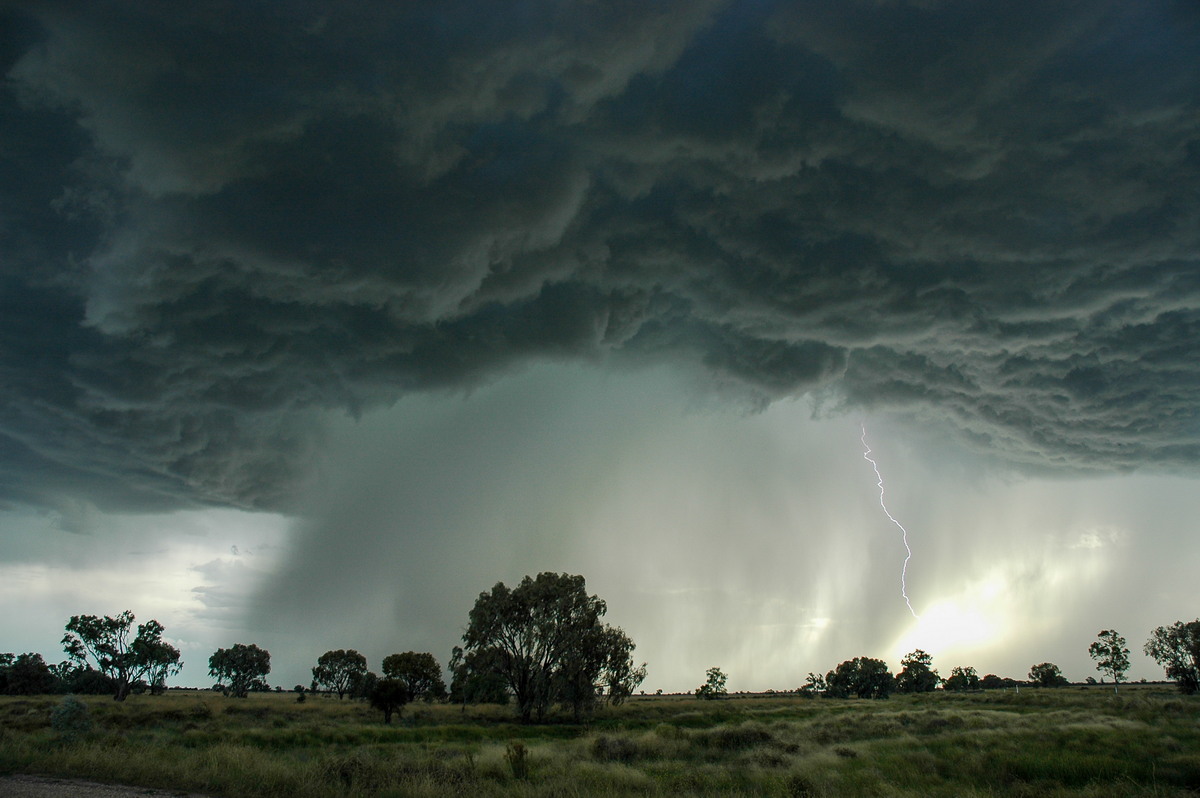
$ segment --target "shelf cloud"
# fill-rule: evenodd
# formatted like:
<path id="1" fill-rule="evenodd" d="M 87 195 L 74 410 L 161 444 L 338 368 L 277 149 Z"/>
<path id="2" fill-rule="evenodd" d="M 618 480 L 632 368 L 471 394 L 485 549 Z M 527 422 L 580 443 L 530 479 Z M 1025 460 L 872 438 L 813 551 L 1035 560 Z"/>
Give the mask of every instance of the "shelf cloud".
<path id="1" fill-rule="evenodd" d="M 844 409 L 891 410 L 947 427 L 962 443 L 1021 468 L 1063 471 L 1194 470 L 1200 461 L 1200 73 L 1200 8 L 1187 1 L 1044 3 L 1033 9 L 986 2 L 473 3 L 191 4 L 185 9 L 124 2 L 6 4 L 2 17 L 0 115 L 0 502 L 49 507 L 72 495 L 118 511 L 210 505 L 286 510 L 306 483 L 328 412 L 359 415 L 422 391 L 465 392 L 536 362 L 586 362 L 610 368 L 674 362 L 706 374 L 705 390 L 756 406 L 813 393 Z"/>

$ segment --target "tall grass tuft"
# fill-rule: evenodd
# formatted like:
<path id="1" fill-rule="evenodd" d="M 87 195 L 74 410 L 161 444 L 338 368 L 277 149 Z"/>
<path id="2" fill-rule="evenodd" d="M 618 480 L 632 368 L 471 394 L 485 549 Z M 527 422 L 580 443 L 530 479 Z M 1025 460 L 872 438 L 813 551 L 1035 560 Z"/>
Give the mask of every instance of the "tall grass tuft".
<path id="1" fill-rule="evenodd" d="M 505 760 L 508 764 L 514 779 L 525 780 L 529 775 L 529 749 L 520 741 L 513 741 L 508 744 L 505 754 Z"/>
<path id="2" fill-rule="evenodd" d="M 758 723 L 748 722 L 735 726 L 720 726 L 700 735 L 698 739 L 711 748 L 723 751 L 737 751 L 771 742 L 774 738 L 770 731 Z"/>
<path id="3" fill-rule="evenodd" d="M 639 746 L 635 741 L 623 736 L 611 736 L 601 735 L 594 740 L 591 747 L 592 754 L 598 761 L 629 763 L 637 759 L 639 755 Z"/>

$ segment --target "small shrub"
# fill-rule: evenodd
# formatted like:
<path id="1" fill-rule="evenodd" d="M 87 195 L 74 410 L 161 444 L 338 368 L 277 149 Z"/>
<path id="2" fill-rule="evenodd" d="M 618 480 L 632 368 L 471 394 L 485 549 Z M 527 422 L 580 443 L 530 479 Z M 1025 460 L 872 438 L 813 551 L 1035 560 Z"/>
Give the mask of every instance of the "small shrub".
<path id="1" fill-rule="evenodd" d="M 811 798 L 819 794 L 811 779 L 805 775 L 801 774 L 792 774 L 786 779 L 785 784 L 786 794 L 791 798 Z"/>
<path id="2" fill-rule="evenodd" d="M 857 758 L 859 755 L 858 751 L 852 748 L 841 746 L 834 748 L 835 754 L 839 757 L 848 759 Z"/>
<path id="3" fill-rule="evenodd" d="M 684 731 L 677 726 L 667 723 L 659 723 L 654 728 L 654 734 L 661 738 L 669 740 L 678 740 L 682 739 L 686 736 Z"/>
<path id="4" fill-rule="evenodd" d="M 334 757 L 326 761 L 323 768 L 326 781 L 348 790 L 352 788 L 363 790 L 378 788 L 384 782 L 381 764 L 365 751 L 354 751 L 346 754 Z"/>
<path id="5" fill-rule="evenodd" d="M 593 741 L 592 748 L 592 754 L 599 761 L 630 763 L 638 757 L 640 752 L 636 742 L 626 737 L 616 737 L 600 736 Z"/>
<path id="6" fill-rule="evenodd" d="M 771 768 L 779 768 L 784 767 L 790 764 L 790 759 L 781 752 L 767 749 L 763 749 L 754 754 L 751 760 L 754 764 L 760 767 Z"/>
<path id="7" fill-rule="evenodd" d="M 93 724 L 88 707 L 73 695 L 67 695 L 51 713 L 51 728 L 64 740 L 70 742 L 76 740 L 91 730 Z"/>
<path id="8" fill-rule="evenodd" d="M 744 724 L 736 727 L 719 727 L 712 730 L 705 736 L 705 740 L 710 747 L 727 751 L 739 750 L 769 742 L 774 738 L 766 729 L 754 724 Z"/>
<path id="9" fill-rule="evenodd" d="M 521 741 L 513 741 L 508 744 L 504 757 L 509 766 L 514 778 L 521 780 L 528 778 L 529 772 L 529 750 Z"/>

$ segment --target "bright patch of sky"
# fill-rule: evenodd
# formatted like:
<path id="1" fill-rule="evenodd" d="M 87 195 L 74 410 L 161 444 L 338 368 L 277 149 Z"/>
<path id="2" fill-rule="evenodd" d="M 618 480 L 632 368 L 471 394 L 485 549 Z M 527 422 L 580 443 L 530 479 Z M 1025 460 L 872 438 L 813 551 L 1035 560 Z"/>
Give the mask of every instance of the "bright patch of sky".
<path id="1" fill-rule="evenodd" d="M 929 651 L 944 675 L 954 664 L 1021 678 L 1035 662 L 1054 661 L 1076 680 L 1093 674 L 1086 647 L 1101 628 L 1118 628 L 1132 643 L 1135 678 L 1161 675 L 1139 650 L 1150 629 L 1186 616 L 1195 548 L 1187 527 L 1200 505 L 1187 479 L 1142 476 L 1047 481 L 1016 477 L 949 449 L 932 457 L 930 438 L 915 441 L 886 418 L 870 419 L 873 447 L 887 481 L 889 507 L 910 532 L 909 594 L 919 618 L 912 618 L 899 592 L 904 551 L 895 527 L 880 510 L 873 471 L 860 455 L 858 418 L 813 415 L 810 401 L 781 402 L 758 414 L 698 401 L 688 380 L 667 369 L 615 374 L 579 367 L 543 366 L 480 390 L 467 398 L 410 397 L 389 410 L 337 422 L 321 467 L 324 485 L 299 517 L 209 509 L 161 515 L 110 515 L 83 509 L 74 517 L 7 514 L 0 552 L 0 599 L 10 610 L 0 628 L 7 649 L 41 651 L 56 662 L 62 626 L 72 613 L 113 614 L 127 608 L 163 622 L 188 662 L 177 683 L 205 684 L 207 654 L 235 642 L 257 642 L 274 653 L 273 684 L 308 683 L 311 664 L 328 648 L 358 648 L 375 668 L 388 652 L 427 649 L 445 663 L 478 592 L 544 570 L 579 572 L 609 605 L 608 619 L 630 632 L 651 671 L 645 689 L 687 690 L 714 664 L 729 673 L 732 690 L 788 689 L 852 656 L 879 656 L 894 667 L 915 647 Z"/>

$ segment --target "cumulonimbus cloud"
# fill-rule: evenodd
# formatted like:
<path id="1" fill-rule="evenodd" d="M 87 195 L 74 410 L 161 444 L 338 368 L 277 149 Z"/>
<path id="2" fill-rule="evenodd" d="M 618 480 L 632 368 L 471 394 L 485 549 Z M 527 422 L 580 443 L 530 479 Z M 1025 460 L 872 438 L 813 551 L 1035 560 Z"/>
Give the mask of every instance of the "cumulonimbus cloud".
<path id="1" fill-rule="evenodd" d="M 1071 469 L 1194 468 L 1200 456 L 1195 342 L 1200 339 L 1200 79 L 1200 10 L 1183 2 L 1051 4 L 1021 15 L 989 3 L 862 3 L 666 3 L 579 7 L 469 3 L 244 6 L 211 2 L 169 12 L 137 3 L 43 4 L 5 12 L 2 158 L 0 300 L 0 497 L 33 504 L 70 491 L 124 506 L 168 506 L 193 502 L 272 507 L 286 503 L 315 444 L 312 413 L 332 408 L 359 413 L 413 390 L 468 387 L 531 359 L 683 360 L 760 402 L 821 388 L 848 406 L 897 408 L 952 424 L 970 442 L 1018 464 Z"/>

